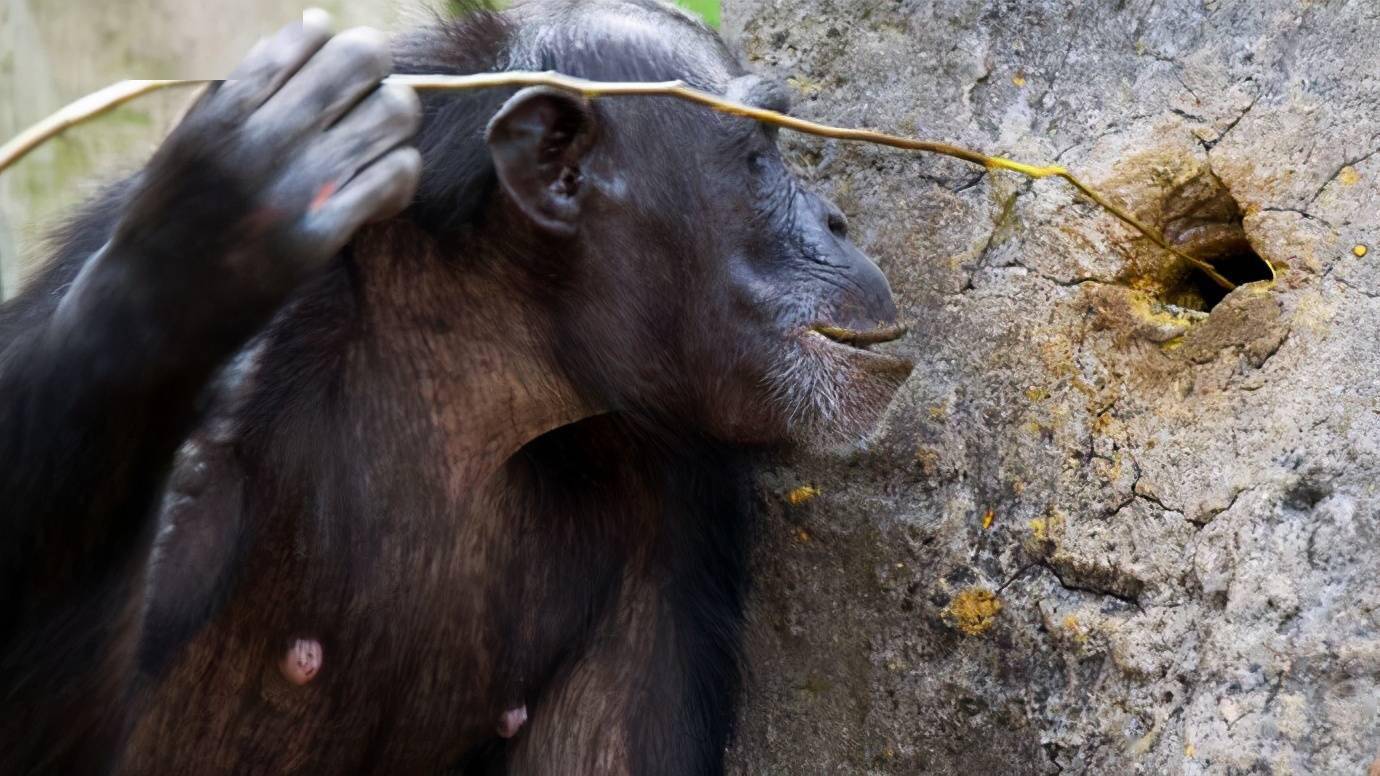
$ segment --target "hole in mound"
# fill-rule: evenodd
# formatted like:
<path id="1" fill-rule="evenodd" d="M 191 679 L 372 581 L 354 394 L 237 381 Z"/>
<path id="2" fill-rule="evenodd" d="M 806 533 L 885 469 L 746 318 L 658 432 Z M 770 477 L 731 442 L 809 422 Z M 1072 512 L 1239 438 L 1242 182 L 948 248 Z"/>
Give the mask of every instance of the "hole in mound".
<path id="1" fill-rule="evenodd" d="M 1270 265 L 1252 248 L 1244 230 L 1240 206 L 1212 172 L 1205 172 L 1184 184 L 1170 194 L 1165 203 L 1164 235 L 1177 249 L 1209 263 L 1223 276 L 1238 286 L 1253 282 L 1274 279 Z M 1186 263 L 1168 284 L 1164 296 L 1166 302 L 1188 309 L 1210 312 L 1229 292 L 1200 271 Z"/>
<path id="2" fill-rule="evenodd" d="M 1273 279 L 1272 275 L 1262 258 L 1246 243 L 1243 233 L 1239 248 L 1227 253 L 1211 256 L 1196 252 L 1189 253 L 1211 263 L 1220 274 L 1238 286 L 1253 282 Z M 1212 310 L 1230 292 L 1199 271 L 1191 269 L 1166 291 L 1166 301 L 1184 308 L 1203 311 Z"/>

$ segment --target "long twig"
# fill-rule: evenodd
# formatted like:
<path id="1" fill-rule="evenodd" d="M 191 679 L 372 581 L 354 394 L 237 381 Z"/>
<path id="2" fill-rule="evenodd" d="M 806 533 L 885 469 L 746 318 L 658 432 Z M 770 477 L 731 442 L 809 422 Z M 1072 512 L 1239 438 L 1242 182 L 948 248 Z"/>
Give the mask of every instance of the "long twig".
<path id="1" fill-rule="evenodd" d="M 127 80 L 118 82 L 97 92 L 85 96 L 67 105 L 43 120 L 27 129 L 0 147 L 0 173 L 44 143 L 72 127 L 93 119 L 144 95 L 171 87 L 203 85 L 210 81 L 184 80 Z"/>
<path id="2" fill-rule="evenodd" d="M 503 87 L 546 86 L 573 92 L 588 98 L 622 95 L 645 95 L 668 96 L 707 106 L 717 111 L 821 137 L 878 144 L 908 150 L 935 153 L 964 160 L 994 170 L 1007 170 L 1034 178 L 1060 177 L 1096 204 L 1162 248 L 1194 266 L 1226 290 L 1236 287 L 1209 263 L 1174 248 L 1161 234 L 1060 166 L 1036 166 L 978 152 L 952 144 L 901 137 L 870 130 L 835 127 L 736 102 L 688 86 L 682 81 L 650 82 L 597 82 L 552 72 L 530 72 L 516 71 L 453 76 L 397 75 L 387 78 L 386 82 L 404 84 L 418 90 L 459 90 Z M 77 100 L 0 147 L 0 173 L 43 143 L 71 127 L 105 113 L 140 96 L 166 88 L 209 84 L 205 80 L 145 80 L 121 82 Z"/>

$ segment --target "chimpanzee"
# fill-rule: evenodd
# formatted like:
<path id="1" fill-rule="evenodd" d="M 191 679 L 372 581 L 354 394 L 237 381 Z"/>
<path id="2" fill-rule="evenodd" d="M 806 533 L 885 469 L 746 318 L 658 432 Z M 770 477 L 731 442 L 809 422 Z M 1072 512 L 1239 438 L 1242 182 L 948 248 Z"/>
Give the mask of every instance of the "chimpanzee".
<path id="1" fill-rule="evenodd" d="M 702 23 L 656 0 L 536 0 L 501 10 L 475 8 L 388 45 L 369 30 L 332 35 L 319 11 L 255 48 L 231 78 L 202 96 L 142 171 L 98 197 L 63 230 L 54 260 L 0 316 L 0 771 L 7 773 L 365 773 L 718 774 L 732 725 L 751 527 L 751 462 L 762 450 L 851 438 L 870 428 L 912 365 L 869 346 L 901 336 L 888 286 L 878 269 L 848 241 L 844 216 L 789 173 L 767 127 L 660 96 L 589 101 L 548 87 L 440 93 L 425 98 L 380 81 L 390 72 L 458 74 L 504 69 L 553 70 L 598 80 L 673 80 L 772 109 L 786 109 L 785 88 L 746 72 Z"/>

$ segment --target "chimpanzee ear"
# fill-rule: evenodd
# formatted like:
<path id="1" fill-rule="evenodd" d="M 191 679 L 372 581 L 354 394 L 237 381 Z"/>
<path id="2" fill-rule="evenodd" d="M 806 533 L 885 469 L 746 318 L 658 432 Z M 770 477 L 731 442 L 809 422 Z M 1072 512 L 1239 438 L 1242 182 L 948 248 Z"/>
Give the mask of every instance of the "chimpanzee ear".
<path id="1" fill-rule="evenodd" d="M 489 122 L 486 137 L 498 179 L 505 193 L 539 228 L 558 236 L 568 237 L 575 235 L 586 188 L 581 171 L 582 160 L 593 143 L 596 126 L 594 114 L 587 102 L 569 93 L 549 87 L 538 86 L 523 89 L 508 100 Z"/>

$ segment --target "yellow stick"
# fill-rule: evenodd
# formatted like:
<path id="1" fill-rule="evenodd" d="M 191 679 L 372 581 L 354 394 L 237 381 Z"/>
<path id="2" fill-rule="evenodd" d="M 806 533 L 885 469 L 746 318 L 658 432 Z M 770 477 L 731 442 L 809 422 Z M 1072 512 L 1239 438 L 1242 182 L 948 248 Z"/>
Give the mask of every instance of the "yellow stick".
<path id="1" fill-rule="evenodd" d="M 206 84 L 210 81 L 183 80 L 125 80 L 74 101 L 38 123 L 30 127 L 0 147 L 0 173 L 36 148 L 69 128 L 97 117 L 146 94 L 172 87 Z"/>
<path id="2" fill-rule="evenodd" d="M 404 84 L 418 90 L 455 90 L 505 87 L 548 86 L 576 93 L 588 98 L 622 95 L 652 95 L 669 96 L 710 107 L 715 110 L 804 133 L 834 139 L 869 143 L 950 156 L 994 170 L 1003 169 L 1034 178 L 1060 177 L 1093 202 L 1164 249 L 1196 267 L 1224 289 L 1236 287 L 1210 264 L 1174 248 L 1162 235 L 1061 167 L 1030 165 L 941 142 L 912 139 L 869 130 L 834 127 L 769 110 L 736 103 L 686 85 L 683 81 L 649 82 L 597 82 L 552 72 L 530 72 L 516 71 L 453 76 L 395 75 L 384 80 L 389 83 Z M 0 173 L 47 140 L 69 128 L 100 115 L 141 96 L 165 88 L 208 84 L 206 80 L 146 80 L 121 82 L 77 100 L 0 147 Z"/>

